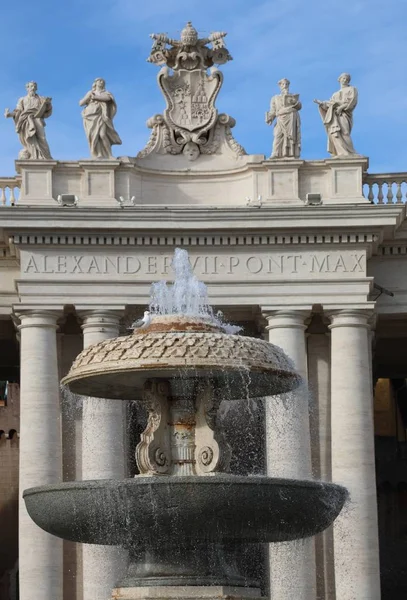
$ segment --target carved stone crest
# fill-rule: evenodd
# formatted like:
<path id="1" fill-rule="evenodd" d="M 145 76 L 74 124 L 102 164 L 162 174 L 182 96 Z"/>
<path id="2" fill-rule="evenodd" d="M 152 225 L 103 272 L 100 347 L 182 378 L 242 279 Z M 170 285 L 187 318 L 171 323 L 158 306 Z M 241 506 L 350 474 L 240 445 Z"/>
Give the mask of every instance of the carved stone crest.
<path id="1" fill-rule="evenodd" d="M 156 115 L 147 121 L 147 126 L 153 130 L 148 144 L 139 154 L 137 158 L 143 158 L 152 153 L 167 154 L 183 154 L 190 161 L 196 160 L 201 154 L 210 154 L 221 153 L 226 146 L 234 157 L 245 154 L 244 149 L 234 140 L 230 130 L 235 124 L 235 120 L 225 114 L 219 115 L 215 106 L 215 102 L 223 81 L 223 75 L 215 65 L 223 64 L 232 59 L 224 43 L 225 32 L 213 32 L 209 37 L 200 39 L 194 27 L 189 21 L 182 32 L 180 40 L 171 39 L 164 34 L 151 34 L 154 42 L 148 61 L 162 66 L 158 76 L 158 83 L 166 102 L 166 107 L 162 115 Z"/>
<path id="2" fill-rule="evenodd" d="M 186 129 L 190 132 L 196 132 L 193 141 L 204 135 L 215 123 L 217 116 L 217 111 L 215 107 L 215 100 L 222 84 L 222 74 L 216 69 L 209 75 L 203 70 L 196 70 L 183 72 L 177 71 L 171 76 L 168 67 L 160 72 L 158 80 L 167 102 L 167 107 L 164 112 L 164 118 L 171 128 L 182 130 Z"/>

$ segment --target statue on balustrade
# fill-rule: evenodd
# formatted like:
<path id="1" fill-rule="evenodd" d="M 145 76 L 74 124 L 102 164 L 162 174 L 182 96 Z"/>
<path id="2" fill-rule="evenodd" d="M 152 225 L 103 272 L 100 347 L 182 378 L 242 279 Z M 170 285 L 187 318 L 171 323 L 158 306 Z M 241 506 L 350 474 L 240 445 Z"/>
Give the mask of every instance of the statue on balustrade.
<path id="1" fill-rule="evenodd" d="M 358 98 L 358 93 L 356 88 L 350 85 L 351 77 L 348 73 L 342 73 L 337 80 L 340 82 L 340 90 L 334 93 L 329 101 L 314 100 L 318 107 L 323 122 L 328 136 L 328 152 L 334 157 L 340 157 L 352 155 L 357 155 L 351 138 L 351 134 L 353 123 L 353 112 L 357 104 Z"/>
<path id="2" fill-rule="evenodd" d="M 105 89 L 105 80 L 101 78 L 96 78 L 90 91 L 79 102 L 80 106 L 86 106 L 82 112 L 83 122 L 92 158 L 99 159 L 106 159 L 113 158 L 111 149 L 112 145 L 121 145 L 122 142 L 113 125 L 113 119 L 117 111 L 117 106 L 113 95 Z"/>
<path id="3" fill-rule="evenodd" d="M 290 81 L 285 78 L 278 82 L 281 93 L 272 97 L 270 105 L 270 111 L 266 112 L 266 123 L 271 125 L 275 119 L 274 132 L 274 137 L 273 148 L 271 158 L 299 158 L 301 145 L 300 118 L 299 111 L 302 107 L 298 94 L 291 94 L 289 91 Z"/>
<path id="4" fill-rule="evenodd" d="M 18 100 L 16 107 L 11 113 L 7 107 L 4 114 L 6 118 L 13 118 L 16 130 L 23 148 L 19 153 L 18 159 L 52 159 L 46 138 L 45 131 L 45 121 L 52 113 L 52 99 L 49 97 L 44 97 L 37 94 L 37 82 L 31 81 L 26 84 L 27 95 Z"/>

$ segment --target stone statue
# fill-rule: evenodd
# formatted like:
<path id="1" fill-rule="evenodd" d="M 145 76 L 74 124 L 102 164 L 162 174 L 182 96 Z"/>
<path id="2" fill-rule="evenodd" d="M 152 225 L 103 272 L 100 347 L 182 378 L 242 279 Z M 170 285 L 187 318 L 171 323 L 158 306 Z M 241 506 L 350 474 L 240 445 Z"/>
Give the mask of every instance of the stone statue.
<path id="1" fill-rule="evenodd" d="M 340 82 L 340 90 L 334 93 L 329 101 L 314 100 L 318 107 L 323 122 L 328 136 L 328 152 L 334 157 L 348 156 L 357 154 L 354 148 L 351 137 L 351 133 L 353 124 L 353 111 L 357 105 L 358 93 L 356 87 L 349 85 L 352 77 L 347 73 L 342 73 L 337 80 Z"/>
<path id="2" fill-rule="evenodd" d="M 274 137 L 273 148 L 271 158 L 299 158 L 301 145 L 300 118 L 299 111 L 302 107 L 298 94 L 291 94 L 289 91 L 290 80 L 284 78 L 278 82 L 281 93 L 272 97 L 270 106 L 270 110 L 266 114 L 266 123 L 270 125 L 276 120 L 274 128 Z"/>
<path id="3" fill-rule="evenodd" d="M 26 84 L 27 95 L 18 100 L 16 107 L 11 113 L 7 107 L 4 114 L 6 118 L 13 118 L 16 130 L 23 148 L 19 153 L 18 159 L 52 159 L 45 134 L 45 119 L 49 117 L 52 113 L 52 99 L 48 97 L 44 97 L 37 94 L 37 82 L 31 81 Z"/>
<path id="4" fill-rule="evenodd" d="M 113 158 L 111 150 L 111 145 L 121 145 L 122 142 L 113 125 L 113 119 L 117 111 L 117 106 L 113 95 L 105 89 L 105 80 L 101 78 L 96 78 L 90 91 L 79 102 L 80 106 L 85 106 L 82 114 L 84 126 L 92 158 L 99 159 L 106 159 Z"/>
<path id="5" fill-rule="evenodd" d="M 147 126 L 152 129 L 150 139 L 146 147 L 138 154 L 138 158 L 143 158 L 153 153 L 178 155 L 182 154 L 190 161 L 197 160 L 201 154 L 220 154 L 226 147 L 232 156 L 239 156 L 246 153 L 234 139 L 230 131 L 236 122 L 226 114 L 219 115 L 215 107 L 215 101 L 223 81 L 223 75 L 215 66 L 226 62 L 232 59 L 224 43 L 225 32 L 212 32 L 209 37 L 200 39 L 190 21 L 182 31 L 180 40 L 171 39 L 165 34 L 151 34 L 154 41 L 148 61 L 162 67 L 158 75 L 159 86 L 165 98 L 167 106 L 162 115 L 155 115 L 147 121 Z"/>

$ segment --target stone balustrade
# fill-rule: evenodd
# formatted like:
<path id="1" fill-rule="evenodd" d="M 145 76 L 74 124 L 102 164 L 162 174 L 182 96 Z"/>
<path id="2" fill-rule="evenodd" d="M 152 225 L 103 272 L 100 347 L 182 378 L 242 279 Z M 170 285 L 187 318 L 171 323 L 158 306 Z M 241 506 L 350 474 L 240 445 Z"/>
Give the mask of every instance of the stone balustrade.
<path id="1" fill-rule="evenodd" d="M 17 177 L 0 177 L 0 206 L 13 206 L 17 203 L 20 194 L 21 182 L 21 178 Z"/>
<path id="2" fill-rule="evenodd" d="M 363 180 L 363 187 L 364 195 L 371 203 L 381 205 L 392 204 L 405 204 L 407 201 L 407 172 L 402 173 L 367 174 L 365 174 Z"/>
<path id="3" fill-rule="evenodd" d="M 340 160 L 326 159 L 311 161 L 296 159 L 265 159 L 263 155 L 246 155 L 234 162 L 233 168 L 227 168 L 220 163 L 214 176 L 213 166 L 203 161 L 188 169 L 176 164 L 171 170 L 147 168 L 139 159 L 123 158 L 104 160 L 57 161 L 44 159 L 16 160 L 17 176 L 21 178 L 21 189 L 18 206 L 68 206 L 82 208 L 122 208 L 126 206 L 174 206 L 178 205 L 201 206 L 245 206 L 256 209 L 262 206 L 303 206 L 309 195 L 316 195 L 318 204 L 367 204 L 368 200 L 362 195 L 362 178 L 368 167 L 368 159 L 360 156 L 349 156 Z"/>
<path id="4" fill-rule="evenodd" d="M 66 193 L 68 188 L 75 187 L 74 192 L 80 195 L 82 205 L 90 205 L 109 204 L 119 208 L 122 204 L 115 196 L 119 197 L 125 187 L 128 195 L 128 181 L 122 180 L 125 175 L 116 163 L 111 171 L 117 170 L 117 175 L 109 174 L 112 179 L 109 187 L 119 188 L 109 194 L 109 203 L 105 198 L 101 198 L 98 188 L 96 193 L 90 190 L 84 193 L 81 170 L 76 168 L 74 162 L 70 166 L 70 177 L 69 185 L 66 184 L 66 165 L 62 163 L 60 168 L 56 168 L 55 177 L 44 183 L 41 198 L 31 198 L 30 173 L 26 173 L 24 168 L 22 174 L 11 177 L 0 177 L 0 206 L 13 206 L 17 204 L 51 204 L 57 207 L 56 196 L 60 193 Z M 328 180 L 324 181 L 324 171 L 327 165 L 324 161 L 306 163 L 302 160 L 300 174 L 297 178 L 300 190 L 293 192 L 281 187 L 281 181 L 275 194 L 275 198 L 267 198 L 267 193 L 263 194 L 264 203 L 284 204 L 293 202 L 291 196 L 297 197 L 295 203 L 301 204 L 305 198 L 305 191 L 315 191 L 308 181 L 308 171 L 315 171 L 314 178 L 318 171 L 318 191 L 322 191 L 323 203 L 340 203 L 344 202 L 346 194 L 335 189 L 330 190 Z M 373 204 L 382 205 L 407 204 L 407 172 L 395 173 L 363 174 L 363 197 Z M 277 175 L 273 172 L 281 170 L 281 164 L 266 162 L 270 171 L 268 177 L 272 183 Z M 286 186 L 292 187 L 291 174 L 286 172 L 291 163 L 284 163 L 285 168 Z M 256 188 L 254 196 L 260 191 L 260 174 L 256 173 Z M 150 197 L 146 197 L 132 204 L 149 204 Z M 46 169 L 41 168 L 41 177 L 52 177 L 50 173 L 45 173 Z M 25 192 L 21 191 L 23 175 L 26 175 Z M 354 188 L 350 195 L 354 197 L 357 186 L 356 181 L 351 184 Z M 73 178 L 74 174 L 78 180 L 77 185 L 73 187 Z M 170 203 L 176 203 L 175 198 L 164 198 Z M 249 175 L 249 188 L 254 186 Z M 101 164 L 98 172 L 95 177 L 101 176 Z M 83 202 L 84 194 L 89 202 Z M 326 195 L 331 196 L 330 200 L 326 201 Z M 105 182 L 98 181 L 99 187 Z M 25 166 L 29 167 L 31 163 L 27 162 Z M 334 181 L 339 177 L 335 174 Z M 197 202 L 202 204 L 202 198 Z M 239 177 L 239 184 L 243 183 Z M 350 181 L 345 181 L 348 186 Z M 334 196 L 339 196 L 337 201 Z M 228 178 L 230 186 L 230 174 Z M 130 190 L 132 196 L 134 190 Z M 156 200 L 156 194 L 152 194 Z M 238 202 L 242 202 L 241 196 Z M 334 166 L 339 164 L 335 161 Z"/>

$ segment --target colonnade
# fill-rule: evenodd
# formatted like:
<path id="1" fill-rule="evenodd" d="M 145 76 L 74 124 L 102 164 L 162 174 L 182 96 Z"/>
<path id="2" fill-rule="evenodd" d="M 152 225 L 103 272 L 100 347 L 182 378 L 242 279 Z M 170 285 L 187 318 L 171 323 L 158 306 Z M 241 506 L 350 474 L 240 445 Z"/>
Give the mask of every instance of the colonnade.
<path id="1" fill-rule="evenodd" d="M 370 345 L 370 311 L 345 309 L 327 312 L 331 334 L 330 405 L 330 447 L 326 446 L 327 427 L 319 427 L 317 444 L 321 443 L 320 433 L 325 437 L 325 452 L 330 454 L 331 480 L 346 487 L 350 494 L 350 501 L 334 523 L 332 531 L 333 545 L 331 559 L 327 558 L 327 548 L 321 566 L 326 576 L 324 596 L 328 600 L 380 600 L 380 577 L 375 470 L 372 373 Z M 277 412 L 275 406 L 267 411 L 267 473 L 273 476 L 306 477 L 311 468 L 311 446 L 308 398 L 312 396 L 312 385 L 309 395 L 304 386 L 285 401 L 285 410 Z M 270 547 L 270 586 L 272 599 L 294 598 L 304 600 L 316 600 L 315 538 L 299 544 L 292 543 Z M 280 310 L 265 313 L 268 323 L 269 341 L 283 348 L 293 360 L 299 372 L 307 379 L 310 372 L 307 360 L 305 320 L 310 314 L 303 311 Z M 313 347 L 313 383 L 316 388 L 326 385 L 326 371 L 318 362 L 327 363 L 327 346 L 322 344 L 319 356 Z M 326 411 L 326 399 L 322 393 L 321 409 Z M 320 470 L 323 479 L 328 475 L 326 466 Z"/>
<path id="2" fill-rule="evenodd" d="M 303 384 L 296 390 L 277 399 L 265 403 L 266 427 L 267 474 L 274 477 L 301 479 L 312 479 L 310 428 L 308 404 L 306 331 L 305 319 L 310 313 L 299 311 L 279 311 L 264 314 L 268 323 L 266 327 L 270 342 L 282 348 L 294 362 L 296 368 L 303 379 Z M 290 597 L 299 600 L 316 600 L 315 540 L 311 538 L 298 542 L 271 544 L 269 548 L 270 596 L 273 600 L 285 600 Z"/>
<path id="3" fill-rule="evenodd" d="M 310 311 L 296 310 L 262 310 L 267 322 L 269 341 L 283 348 L 292 359 L 305 381 L 309 376 L 311 387 L 321 393 L 322 402 L 318 416 L 319 436 L 317 442 L 311 440 L 307 385 L 282 400 L 286 409 L 280 410 L 276 402 L 270 402 L 266 414 L 267 458 L 268 473 L 273 476 L 308 478 L 312 475 L 312 446 L 316 443 L 325 448 L 316 474 L 326 479 L 331 471 L 332 481 L 348 487 L 351 502 L 334 524 L 330 540 L 333 546 L 331 577 L 326 563 L 326 600 L 380 600 L 378 537 L 376 501 L 370 342 L 370 312 L 366 309 L 346 309 L 325 313 L 329 319 L 331 361 L 329 370 L 329 341 L 312 345 L 307 352 L 306 321 Z M 21 408 L 20 489 L 62 481 L 60 410 L 56 336 L 58 311 L 28 310 L 20 313 L 21 351 Z M 121 478 L 125 474 L 123 445 L 125 437 L 123 403 L 90 399 L 84 402 L 82 479 Z M 41 531 L 30 519 L 21 500 L 20 509 L 20 600 L 62 600 L 62 541 Z M 298 600 L 316 600 L 315 539 L 294 545 L 273 547 L 270 553 L 271 597 L 276 600 L 294 597 Z M 83 600 L 98 600 L 108 598 L 120 565 L 126 559 L 114 549 L 85 546 L 83 554 Z M 81 313 L 84 346 L 118 335 L 119 314 L 108 310 L 94 310 Z"/>
<path id="4" fill-rule="evenodd" d="M 82 431 L 82 480 L 103 479 L 122 479 L 126 476 L 125 469 L 125 413 L 126 403 L 98 398 L 85 398 L 83 402 Z M 84 544 L 83 549 L 82 567 L 83 571 L 83 600 L 96 600 L 109 598 L 112 590 L 125 569 L 126 565 L 126 552 L 121 548 L 106 546 L 99 546 Z M 84 348 L 109 338 L 117 337 L 119 333 L 119 324 L 120 314 L 113 311 L 94 310 L 78 313 L 82 319 L 83 341 Z"/>
<path id="5" fill-rule="evenodd" d="M 60 482 L 62 477 L 61 430 L 56 332 L 59 313 L 51 311 L 30 311 L 20 315 L 21 354 L 20 403 L 20 450 L 19 483 L 20 496 L 19 509 L 19 592 L 21 600 L 62 600 L 62 540 L 48 534 L 35 525 L 27 513 L 22 495 L 25 488 Z"/>

